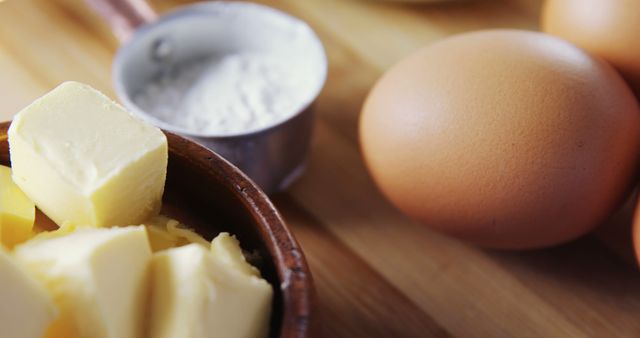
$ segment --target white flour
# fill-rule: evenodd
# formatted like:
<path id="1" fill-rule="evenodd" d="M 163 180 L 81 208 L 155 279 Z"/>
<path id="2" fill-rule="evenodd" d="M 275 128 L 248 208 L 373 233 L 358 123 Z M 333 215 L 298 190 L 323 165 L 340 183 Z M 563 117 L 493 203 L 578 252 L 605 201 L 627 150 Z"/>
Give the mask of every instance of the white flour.
<path id="1" fill-rule="evenodd" d="M 310 78 L 308 73 L 286 64 L 282 59 L 262 53 L 241 53 L 196 60 L 168 70 L 149 83 L 133 97 L 134 103 L 150 115 L 168 124 L 193 132 L 210 135 L 227 135 L 258 130 L 275 124 L 295 114 L 309 98 L 309 89 L 313 90 L 313 82 L 318 80 Z"/>

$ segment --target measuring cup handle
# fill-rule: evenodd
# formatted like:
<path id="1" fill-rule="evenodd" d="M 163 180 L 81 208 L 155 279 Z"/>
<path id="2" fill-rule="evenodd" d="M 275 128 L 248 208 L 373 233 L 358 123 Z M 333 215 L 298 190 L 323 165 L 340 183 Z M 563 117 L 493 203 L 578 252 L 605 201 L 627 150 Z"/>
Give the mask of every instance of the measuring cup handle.
<path id="1" fill-rule="evenodd" d="M 87 4 L 109 24 L 114 35 L 119 39 L 121 43 L 126 42 L 138 26 L 152 21 L 156 19 L 157 15 L 148 3 L 144 0 L 85 0 Z"/>

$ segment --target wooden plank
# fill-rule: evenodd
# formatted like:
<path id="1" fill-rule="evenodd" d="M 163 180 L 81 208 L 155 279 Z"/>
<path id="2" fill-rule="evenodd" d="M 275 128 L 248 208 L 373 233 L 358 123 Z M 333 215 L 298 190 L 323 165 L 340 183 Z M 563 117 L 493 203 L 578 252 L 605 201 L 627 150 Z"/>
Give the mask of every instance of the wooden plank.
<path id="1" fill-rule="evenodd" d="M 634 316 L 640 311 L 640 277 L 634 267 L 620 259 L 591 237 L 552 249 L 515 253 L 480 250 L 432 232 L 396 211 L 379 193 L 369 178 L 358 151 L 357 128 L 360 107 L 370 87 L 385 69 L 412 51 L 447 35 L 468 30 L 496 27 L 536 28 L 540 5 L 538 0 L 473 1 L 433 5 L 400 4 L 381 1 L 345 0 L 259 0 L 307 20 L 318 32 L 326 46 L 331 65 L 327 86 L 316 105 L 319 117 L 308 172 L 288 193 L 276 198 L 276 202 L 302 243 L 316 278 L 319 298 L 321 337 L 581 337 L 640 337 L 640 324 Z M 7 0 L 0 5 L 0 120 L 6 118 L 60 81 L 72 79 L 88 82 L 111 95 L 110 64 L 118 45 L 106 27 L 84 5 L 82 0 Z M 163 11 L 192 1 L 156 0 L 153 4 Z"/>
<path id="2" fill-rule="evenodd" d="M 537 28 L 537 20 L 531 20 L 529 9 L 525 13 L 523 3 L 517 4 L 507 1 L 470 1 L 436 4 L 405 4 L 382 1 L 307 0 L 303 1 L 286 0 L 267 2 L 275 7 L 282 7 L 286 4 L 287 9 L 308 21 L 315 27 L 320 27 L 349 46 L 368 63 L 381 70 L 388 68 L 403 57 L 421 47 L 447 35 L 472 30 L 491 28 L 510 28 L 533 29 Z M 528 1 L 527 6 L 539 6 L 537 2 Z"/>
<path id="3" fill-rule="evenodd" d="M 28 72 L 22 66 L 9 52 L 4 45 L 0 44 L 0 95 L 1 99 L 0 108 L 0 121 L 10 120 L 12 116 L 39 96 L 46 92 L 50 88 L 34 77 Z"/>
<path id="4" fill-rule="evenodd" d="M 330 127 L 342 130 L 348 139 L 355 141 L 356 137 L 357 117 L 361 102 L 372 80 L 379 73 L 372 67 L 358 59 L 358 55 L 349 52 L 348 48 L 340 45 L 336 38 L 320 29 L 321 37 L 332 46 L 329 53 L 332 69 L 324 95 L 331 98 L 323 101 L 323 96 L 318 106 L 319 115 L 326 120 Z M 599 332 L 604 334 L 621 333 L 615 326 L 608 326 Z M 577 324 L 584 325 L 593 319 L 586 313 Z M 553 302 L 562 311 L 564 303 Z M 549 295 L 547 299 L 554 300 L 559 299 L 554 295 Z M 629 329 L 629 325 L 617 327 L 625 327 L 621 330 Z M 323 106 L 324 101 L 331 106 Z M 339 173 L 334 173 L 338 177 Z M 584 309 L 584 304 L 581 304 Z"/>
<path id="5" fill-rule="evenodd" d="M 356 148 L 345 138 L 340 136 L 323 123 L 318 123 L 312 156 L 307 174 L 291 190 L 292 197 L 369 264 L 434 318 L 449 332 L 459 337 L 487 336 L 522 337 L 585 336 L 581 326 L 570 323 L 563 313 L 551 306 L 493 261 L 482 251 L 434 233 L 397 212 L 383 199 L 372 184 L 361 162 Z"/>
<path id="6" fill-rule="evenodd" d="M 572 322 L 583 327 L 584 331 L 591 337 L 640 337 L 640 324 L 633 314 L 640 312 L 640 271 L 603 246 L 601 242 L 591 235 L 577 241 L 553 248 L 519 253 L 515 252 L 489 252 L 492 259 L 506 269 L 524 285 L 558 309 Z"/>
<path id="7" fill-rule="evenodd" d="M 318 108 L 320 116 L 333 128 L 346 130 L 346 137 L 352 140 L 356 139 L 357 118 L 351 118 L 357 116 L 360 105 L 360 99 L 367 90 L 368 80 L 358 81 L 363 78 L 374 78 L 378 72 L 367 64 L 358 60 L 358 55 L 349 52 L 347 48 L 341 45 L 332 37 L 320 30 L 321 36 L 324 35 L 324 40 L 333 47 L 329 53 L 330 59 L 333 67 L 325 94 L 332 99 L 326 99 L 332 106 L 328 109 L 323 104 L 322 98 Z M 555 294 L 542 292 L 543 296 L 561 310 L 573 305 L 577 308 L 588 309 L 592 306 L 600 306 L 593 303 L 586 304 L 574 299 L 565 303 L 556 301 L 563 298 Z M 611 334 L 620 335 L 626 332 L 632 332 L 636 329 L 636 325 L 624 325 L 625 320 L 620 320 L 618 324 L 605 325 L 599 330 L 590 330 L 590 333 L 598 332 L 603 335 Z M 585 325 L 592 321 L 595 323 L 605 321 L 607 317 L 600 317 L 596 321 L 593 316 L 593 312 L 599 311 L 579 311 L 577 315 L 571 311 L 572 317 L 579 317 L 575 324 Z M 592 297 L 593 293 L 581 296 Z M 623 269 L 630 268 L 621 263 Z M 352 99 L 344 98 L 349 95 Z M 336 109 L 339 105 L 343 109 Z M 605 312 L 612 309 L 603 309 Z M 557 287 L 562 290 L 562 285 Z M 342 75 L 348 72 L 348 76 Z M 539 287 L 544 291 L 545 287 Z M 340 49 L 340 53 L 335 52 Z M 600 247 L 600 252 L 604 250 Z M 534 292 L 539 290 L 534 288 Z M 347 88 L 351 90 L 342 90 Z"/>
<path id="8" fill-rule="evenodd" d="M 101 90 L 111 95 L 113 92 L 109 75 L 112 51 L 97 40 L 76 21 L 69 17 L 63 12 L 57 10 L 55 4 L 45 0 L 28 0 L 26 1 L 8 1 L 2 4 L 0 12 L 0 21 L 5 28 L 0 30 L 0 39 L 4 48 L 10 52 L 14 59 L 19 61 L 24 71 L 30 73 L 32 77 L 50 88 L 65 80 L 75 80 L 89 83 Z M 2 81 L 10 82 L 13 80 L 2 77 Z"/>
<path id="9" fill-rule="evenodd" d="M 315 321 L 318 329 L 316 337 L 367 337 L 371 338 L 404 337 L 449 337 L 448 333 L 426 314 L 410 299 L 388 282 L 345 245 L 341 239 L 331 234 L 306 211 L 301 208 L 289 197 L 283 194 L 274 199 L 277 206 L 294 231 L 304 250 L 312 270 L 317 287 L 318 315 Z"/>

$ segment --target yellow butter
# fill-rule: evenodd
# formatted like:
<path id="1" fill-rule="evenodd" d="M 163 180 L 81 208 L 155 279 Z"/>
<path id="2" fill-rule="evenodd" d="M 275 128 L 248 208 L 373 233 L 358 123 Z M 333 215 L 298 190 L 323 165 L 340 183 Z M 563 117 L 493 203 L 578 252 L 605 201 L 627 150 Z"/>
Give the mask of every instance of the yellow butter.
<path id="1" fill-rule="evenodd" d="M 11 179 L 11 168 L 0 165 L 0 242 L 9 248 L 13 248 L 13 246 L 29 239 L 33 234 L 33 228 L 35 217 L 35 205 L 20 189 Z"/>
<path id="2" fill-rule="evenodd" d="M 207 247 L 211 244 L 194 231 L 186 227 L 176 220 L 161 215 L 153 218 L 145 223 L 147 230 L 152 251 L 155 252 L 175 247 L 187 245 L 192 243 L 196 243 Z"/>
<path id="3" fill-rule="evenodd" d="M 22 263 L 38 278 L 42 280 L 60 310 L 60 316 L 52 325 L 44 338 L 139 338 L 144 336 L 145 311 L 148 288 L 148 266 L 151 255 L 145 228 L 141 226 L 116 228 L 90 228 L 78 229 L 70 234 L 49 238 L 36 238 L 16 247 L 14 255 Z"/>
<path id="4" fill-rule="evenodd" d="M 178 245 L 184 245 L 194 243 L 202 245 L 207 247 L 211 244 L 201 236 L 194 231 L 181 225 L 178 221 L 174 220 L 170 220 L 166 225 L 166 231 L 172 236 L 178 239 Z"/>
<path id="5" fill-rule="evenodd" d="M 14 338 L 42 338 L 45 331 L 56 315 L 56 310 L 52 301 L 42 285 L 29 275 L 27 270 L 18 265 L 10 255 L 0 246 L 0 279 L 1 283 L 0 292 L 0 336 Z"/>
<path id="6" fill-rule="evenodd" d="M 167 232 L 165 227 L 158 226 L 154 225 L 149 225 L 145 224 L 146 229 L 148 234 L 149 242 L 152 252 L 155 252 L 179 246 L 179 239 Z"/>
<path id="7" fill-rule="evenodd" d="M 10 153 L 13 170 L 13 180 L 35 203 L 43 212 L 59 225 L 68 222 L 79 225 L 105 226 L 139 224 L 158 213 L 164 188 L 168 155 L 167 139 L 160 130 L 133 117 L 119 105 L 89 86 L 75 82 L 65 82 L 18 113 L 9 130 Z"/>
<path id="8" fill-rule="evenodd" d="M 155 253 L 152 259 L 152 287 L 150 338 L 256 338 L 267 337 L 268 333 L 273 291 L 269 283 L 260 277 L 259 272 L 245 261 L 237 241 L 227 234 L 221 234 L 213 242 L 211 251 L 202 245 L 192 244 Z"/>

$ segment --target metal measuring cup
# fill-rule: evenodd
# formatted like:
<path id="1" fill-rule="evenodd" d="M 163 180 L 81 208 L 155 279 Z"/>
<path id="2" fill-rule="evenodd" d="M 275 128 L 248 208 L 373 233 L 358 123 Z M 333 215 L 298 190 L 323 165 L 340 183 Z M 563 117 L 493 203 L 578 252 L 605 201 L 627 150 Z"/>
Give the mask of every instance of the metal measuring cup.
<path id="1" fill-rule="evenodd" d="M 303 173 L 309 147 L 313 122 L 313 104 L 325 81 L 327 70 L 327 59 L 321 42 L 311 28 L 305 23 L 284 13 L 266 6 L 244 2 L 230 2 L 216 1 L 192 4 L 159 17 L 145 0 L 86 0 L 89 5 L 106 20 L 122 44 L 118 51 L 112 68 L 115 90 L 122 103 L 137 116 L 161 128 L 184 136 L 206 146 L 234 164 L 252 179 L 268 194 L 283 190 Z M 287 46 L 278 46 L 280 53 L 289 53 L 305 60 L 297 60 L 316 68 L 319 81 L 306 100 L 295 113 L 285 120 L 256 131 L 227 135 L 213 135 L 190 131 L 164 122 L 147 113 L 133 101 L 133 96 L 155 76 L 164 70 L 200 56 L 232 52 L 238 48 L 270 49 L 268 37 L 258 38 L 262 32 L 248 32 L 238 18 L 243 16 L 242 11 L 251 11 L 250 15 L 244 14 L 244 19 L 263 20 L 265 25 L 272 21 L 278 26 L 286 22 L 296 25 L 296 30 L 309 37 L 304 51 L 286 50 Z"/>

